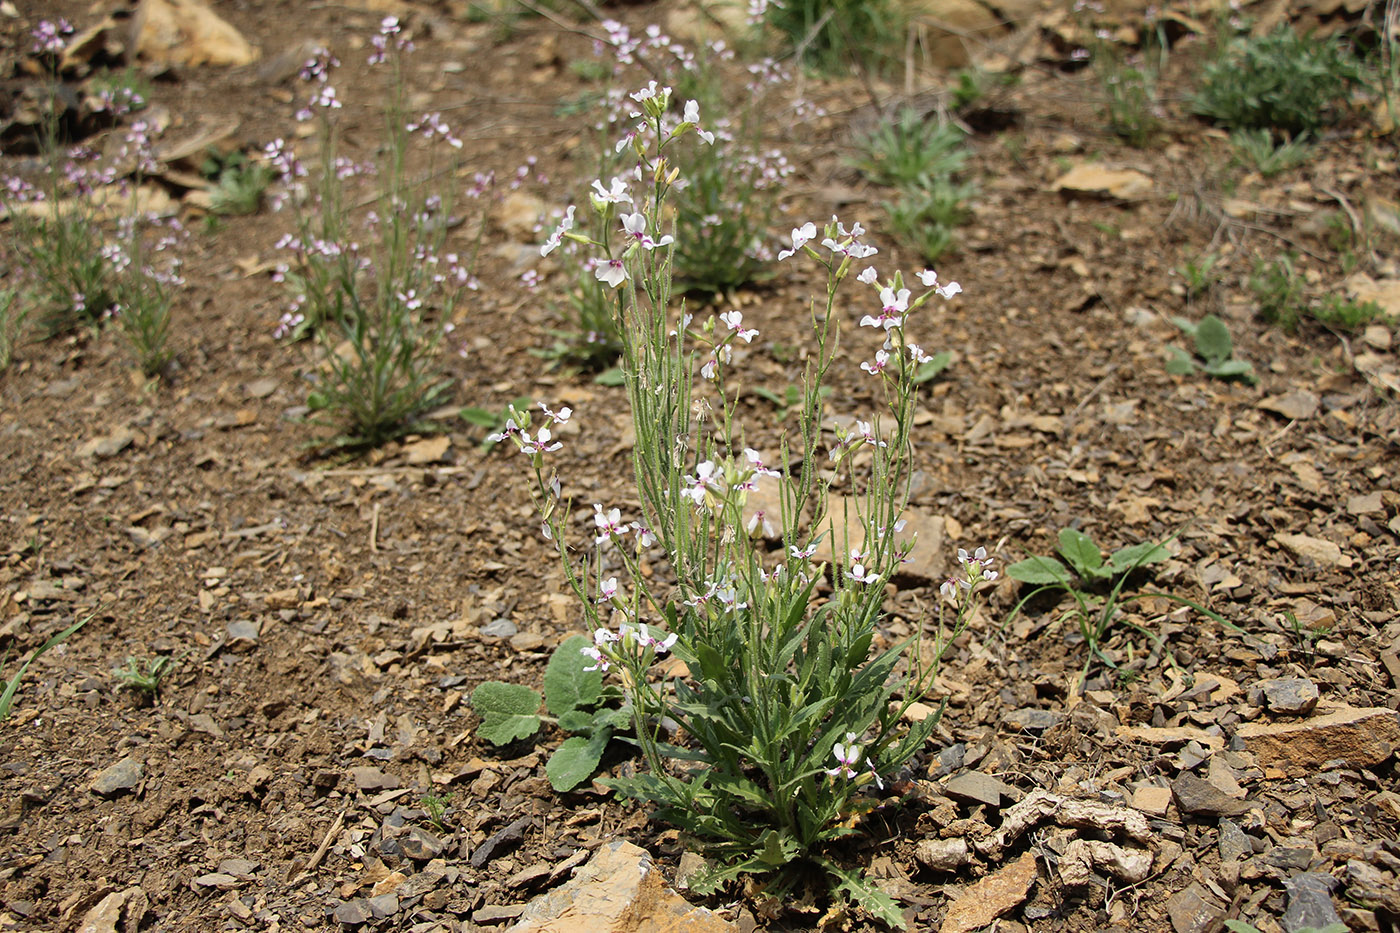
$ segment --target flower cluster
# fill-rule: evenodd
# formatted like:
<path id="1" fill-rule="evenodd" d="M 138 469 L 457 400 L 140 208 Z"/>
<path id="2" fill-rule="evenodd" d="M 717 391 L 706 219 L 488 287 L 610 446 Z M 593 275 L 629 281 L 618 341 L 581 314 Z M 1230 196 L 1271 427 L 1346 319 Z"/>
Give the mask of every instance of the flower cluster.
<path id="1" fill-rule="evenodd" d="M 953 576 L 940 585 L 940 592 L 947 600 L 956 602 L 960 591 L 965 593 L 970 591 L 981 582 L 992 582 L 998 578 L 999 573 L 992 569 L 994 559 L 989 556 L 985 547 L 978 547 L 970 556 L 966 549 L 958 548 L 957 555 L 963 576 Z"/>
<path id="2" fill-rule="evenodd" d="M 65 37 L 73 33 L 72 24 L 61 18 L 56 21 L 42 20 L 31 32 L 32 43 L 31 50 L 34 55 L 55 55 L 62 52 L 66 47 L 67 41 Z"/>

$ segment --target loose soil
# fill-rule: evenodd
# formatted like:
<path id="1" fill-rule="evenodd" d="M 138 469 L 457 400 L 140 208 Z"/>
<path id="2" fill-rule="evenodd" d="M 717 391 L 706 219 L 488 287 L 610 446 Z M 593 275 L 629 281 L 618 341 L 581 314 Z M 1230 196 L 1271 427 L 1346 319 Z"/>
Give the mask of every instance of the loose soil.
<path id="1" fill-rule="evenodd" d="M 1018 591 L 1007 581 L 951 656 L 930 702 L 949 701 L 940 731 L 851 856 L 899 898 L 915 930 L 934 929 L 960 892 L 1001 863 L 935 872 L 911 853 L 953 818 L 997 825 L 999 807 L 941 795 L 947 780 L 970 770 L 997 776 L 1015 800 L 1036 788 L 1121 805 L 1187 771 L 1239 784 L 1247 851 L 1228 853 L 1223 819 L 1168 802 L 1152 817 L 1154 872 L 1146 882 L 1063 887 L 1055 867 L 1068 835 L 1056 829 L 1026 835 L 1003 858 L 1038 853 L 1040 880 L 1000 930 L 1207 929 L 1224 913 L 1275 930 L 1287 906 L 1282 880 L 1304 868 L 1348 879 L 1348 859 L 1394 871 L 1400 812 L 1394 751 L 1364 765 L 1334 760 L 1298 772 L 1260 762 L 1235 734 L 1247 722 L 1288 722 L 1266 708 L 1255 686 L 1276 677 L 1309 677 L 1326 707 L 1400 708 L 1396 363 L 1384 327 L 1361 338 L 1306 325 L 1294 336 L 1259 320 L 1246 285 L 1251 256 L 1292 251 L 1319 295 L 1342 280 L 1327 221 L 1395 192 L 1396 147 L 1359 122 L 1329 134 L 1311 163 L 1268 182 L 1230 163 L 1225 138 L 1172 108 L 1160 145 L 1133 151 L 1103 131 L 1089 77 L 1040 63 L 995 99 L 995 131 L 974 135 L 975 215 L 938 269 L 965 292 L 921 321 L 921 344 L 954 352 L 953 365 L 928 388 L 919 419 L 914 506 L 943 520 L 943 551 L 986 544 L 1001 563 L 1052 550 L 1059 528 L 1077 526 L 1107 548 L 1166 539 L 1173 558 L 1131 588 L 1161 590 L 1211 607 L 1240 632 L 1161 598 L 1132 603 L 1104 648 L 1120 666 L 1076 684 L 1086 649 L 1066 606 L 1042 600 L 1004 627 Z M 551 648 L 582 624 L 536 521 L 517 454 L 480 447 L 482 430 L 442 411 L 443 451 L 405 439 L 350 461 L 307 456 L 305 354 L 271 335 L 287 297 L 266 271 L 290 219 L 267 210 L 208 228 L 186 207 L 192 229 L 169 383 L 141 385 L 116 334 L 78 333 L 24 346 L 0 382 L 0 475 L 6 528 L 0 560 L 0 639 L 15 661 L 79 617 L 93 620 L 27 671 L 0 753 L 0 927 L 71 930 L 109 892 L 140 888 L 146 929 L 336 929 L 335 908 L 403 873 L 397 911 L 371 925 L 428 931 L 496 927 L 568 873 L 552 870 L 618 836 L 648 847 L 670 874 L 683 851 L 674 834 L 596 787 L 563 796 L 551 792 L 542 764 L 562 737 L 551 730 L 504 750 L 479 740 L 467 695 L 485 679 L 538 685 Z M 592 55 L 589 38 L 544 18 L 475 24 L 450 5 L 402 7 L 417 44 L 409 78 L 415 109 L 439 109 L 466 140 L 465 165 L 506 179 L 531 155 L 551 183 L 534 189 L 554 207 L 575 199 L 590 178 L 586 120 L 559 107 L 594 89 L 568 66 Z M 576 409 L 556 460 L 587 527 L 593 501 L 632 508 L 625 393 L 544 365 L 535 353 L 562 322 L 550 302 L 519 284 L 544 234 L 508 231 L 503 207 L 490 230 L 476 292 L 442 363 L 456 380 L 455 404 L 498 409 L 520 395 Z M 836 213 L 872 228 L 882 270 L 923 266 L 882 234 L 884 192 L 849 168 L 854 135 L 894 93 L 876 84 L 807 79 L 803 90 L 827 115 L 774 121 L 795 171 L 783 228 Z M 355 4 L 300 6 L 254 0 L 219 9 L 271 59 L 311 38 L 336 50 L 347 144 L 368 156 L 377 137 L 376 84 L 361 61 L 381 13 Z M 254 67 L 177 69 L 156 81 L 153 104 L 170 115 L 169 139 L 232 117 L 249 152 L 295 132 L 295 74 Z M 721 298 L 763 332 L 742 361 L 748 380 L 782 391 L 816 280 L 790 262 L 773 282 Z M 1219 313 L 1262 378 L 1258 387 L 1165 373 L 1166 346 L 1186 341 L 1167 317 Z M 1072 163 L 1087 159 L 1144 171 L 1152 190 L 1131 202 L 1050 188 Z M 778 906 L 734 895 L 707 902 L 746 925 L 815 929 L 827 904 Z M 875 349 L 853 332 L 835 373 L 834 413 L 861 417 L 875 400 L 858 363 Z M 925 625 L 940 579 L 934 571 L 890 587 L 890 638 Z M 162 653 L 182 659 L 153 705 L 118 687 L 113 668 Z M 1221 285 L 1188 303 L 1173 268 L 1214 248 L 1229 255 Z M 1336 898 L 1353 930 L 1389 928 L 1395 918 L 1353 890 Z M 1164 95 L 1181 101 L 1202 41 L 1184 38 Z M 36 9 L 4 23 L 8 62 L 22 59 Z M 100 772 L 129 758 L 140 774 L 106 796 L 92 787 Z M 777 443 L 771 407 L 755 397 L 746 412 L 757 441 Z M 431 825 L 419 805 L 423 792 L 451 795 L 445 830 Z M 660 3 L 612 10 L 637 28 L 666 16 Z M 524 815 L 523 832 L 472 862 L 485 841 Z M 80 28 L 95 20 L 86 4 L 55 3 Z M 612 772 L 637 766 L 620 747 L 604 764 Z M 403 842 L 413 827 L 433 832 L 437 846 Z M 1204 926 L 1189 926 L 1191 896 L 1206 904 Z M 930 79 L 920 101 L 937 103 L 941 81 Z"/>

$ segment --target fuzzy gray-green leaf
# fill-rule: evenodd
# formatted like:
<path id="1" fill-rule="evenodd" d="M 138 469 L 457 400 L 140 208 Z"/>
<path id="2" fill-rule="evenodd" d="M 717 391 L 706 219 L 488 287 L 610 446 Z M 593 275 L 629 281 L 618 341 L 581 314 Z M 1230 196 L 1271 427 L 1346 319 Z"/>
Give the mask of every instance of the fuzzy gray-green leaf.
<path id="1" fill-rule="evenodd" d="M 477 733 L 494 744 L 501 745 L 533 735 L 542 724 L 538 714 L 542 699 L 536 691 L 523 685 L 498 682 L 486 682 L 477 687 L 471 695 L 472 706 L 482 720 Z"/>
<path id="2" fill-rule="evenodd" d="M 575 635 L 559 645 L 551 657 L 544 676 L 544 690 L 547 707 L 552 715 L 559 717 L 572 710 L 595 705 L 602 691 L 603 675 L 602 670 L 584 671 L 591 663 L 579 650 L 590 645 L 589 639 L 581 635 Z"/>

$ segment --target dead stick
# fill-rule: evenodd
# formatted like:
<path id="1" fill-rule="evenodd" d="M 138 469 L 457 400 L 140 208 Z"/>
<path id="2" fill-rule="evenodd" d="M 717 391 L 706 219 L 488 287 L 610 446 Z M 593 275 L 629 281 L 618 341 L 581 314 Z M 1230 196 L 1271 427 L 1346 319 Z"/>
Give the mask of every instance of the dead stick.
<path id="1" fill-rule="evenodd" d="M 345 813 L 343 810 L 337 817 L 308 863 L 290 883 L 293 887 L 299 883 L 303 878 L 317 867 L 328 850 L 333 839 L 343 826 L 345 819 Z"/>
<path id="2" fill-rule="evenodd" d="M 380 506 L 379 502 L 373 505 L 369 539 L 369 546 L 372 553 L 377 552 L 377 533 L 379 524 Z"/>

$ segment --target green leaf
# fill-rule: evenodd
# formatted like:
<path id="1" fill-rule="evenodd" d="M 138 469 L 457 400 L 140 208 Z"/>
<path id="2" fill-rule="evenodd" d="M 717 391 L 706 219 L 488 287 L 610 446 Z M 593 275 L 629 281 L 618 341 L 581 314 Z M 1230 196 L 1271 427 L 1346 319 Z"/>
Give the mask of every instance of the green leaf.
<path id="1" fill-rule="evenodd" d="M 1231 357 L 1233 349 L 1231 337 L 1225 324 L 1218 318 L 1213 315 L 1207 315 L 1196 328 L 1195 338 L 1198 355 L 1212 363 L 1227 360 Z"/>
<path id="2" fill-rule="evenodd" d="M 1177 316 L 1171 316 L 1172 323 L 1189 335 L 1195 337 L 1198 327 L 1195 323 L 1187 319 Z"/>
<path id="3" fill-rule="evenodd" d="M 483 721 L 477 730 L 479 735 L 496 745 L 502 745 L 531 736 L 540 728 L 541 722 L 538 713 L 542 700 L 537 692 L 523 685 L 494 682 L 480 684 L 471 694 L 471 704 Z"/>
<path id="4" fill-rule="evenodd" d="M 919 365 L 913 377 L 913 383 L 921 384 L 931 380 L 948 368 L 952 360 L 952 354 L 948 351 L 943 351 L 933 355 L 929 360 Z"/>
<path id="5" fill-rule="evenodd" d="M 605 729 L 588 737 L 576 736 L 566 739 L 550 758 L 546 765 L 546 774 L 554 790 L 558 792 L 570 791 L 589 779 L 596 770 L 612 733 Z"/>
<path id="6" fill-rule="evenodd" d="M 1169 348 L 1170 356 L 1165 365 L 1166 372 L 1177 375 L 1188 375 L 1194 372 L 1197 365 L 1191 355 L 1180 347 L 1173 346 Z"/>
<path id="7" fill-rule="evenodd" d="M 1045 556 L 1033 556 L 1006 567 L 1007 574 L 1012 578 L 1024 583 L 1039 585 L 1059 584 L 1067 586 L 1071 584 L 1070 572 L 1056 558 Z"/>
<path id="8" fill-rule="evenodd" d="M 1247 361 L 1234 359 L 1229 359 L 1216 362 L 1208 362 L 1204 368 L 1205 372 L 1214 377 L 1224 379 L 1239 378 L 1251 384 L 1257 383 L 1258 380 L 1254 373 L 1252 364 Z"/>
<path id="9" fill-rule="evenodd" d="M 1101 577 L 1100 569 L 1103 563 L 1103 558 L 1099 548 L 1088 536 L 1072 528 L 1064 528 L 1059 533 L 1059 553 L 1063 555 L 1079 576 L 1087 579 Z"/>
<path id="10" fill-rule="evenodd" d="M 613 367 L 599 373 L 598 375 L 594 377 L 594 382 L 599 385 L 613 387 L 624 385 L 626 377 L 624 371 L 619 367 Z"/>
<path id="11" fill-rule="evenodd" d="M 494 428 L 504 422 L 500 413 L 477 407 L 464 407 L 459 412 L 459 416 L 464 420 L 475 425 L 486 428 Z"/>
<path id="12" fill-rule="evenodd" d="M 890 928 L 901 930 L 906 929 L 906 922 L 895 900 L 866 879 L 857 871 L 840 867 L 822 858 L 821 863 L 826 870 L 837 879 L 836 889 L 844 894 L 853 903 Z"/>
<path id="13" fill-rule="evenodd" d="M 594 730 L 594 717 L 584 710 L 573 709 L 559 715 L 557 724 L 562 730 L 573 733 L 587 733 L 591 734 Z"/>
<path id="14" fill-rule="evenodd" d="M 754 856 L 762 863 L 773 868 L 778 868 L 786 864 L 798 855 L 800 848 L 796 840 L 787 835 L 770 829 L 764 834 L 762 846 Z"/>
<path id="15" fill-rule="evenodd" d="M 555 650 L 547 666 L 544 677 L 544 691 L 547 708 L 552 715 L 559 717 L 572 710 L 595 705 L 602 691 L 603 675 L 602 670 L 584 671 L 590 661 L 579 650 L 590 645 L 590 640 L 582 635 L 576 635 L 561 643 Z"/>
<path id="16" fill-rule="evenodd" d="M 1120 549 L 1114 552 L 1108 560 L 1109 569 L 1116 575 L 1148 564 L 1157 563 L 1169 559 L 1172 554 L 1162 545 L 1155 542 L 1145 542 Z"/>

